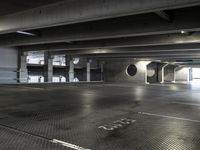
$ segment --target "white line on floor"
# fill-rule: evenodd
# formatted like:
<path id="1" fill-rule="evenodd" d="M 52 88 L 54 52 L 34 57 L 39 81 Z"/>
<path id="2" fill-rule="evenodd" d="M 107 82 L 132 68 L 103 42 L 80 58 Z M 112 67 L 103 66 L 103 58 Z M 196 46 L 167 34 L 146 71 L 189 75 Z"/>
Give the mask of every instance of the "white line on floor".
<path id="1" fill-rule="evenodd" d="M 196 106 L 200 106 L 200 104 L 193 103 L 189 103 L 179 102 L 173 102 L 171 103 L 178 104 L 187 105 Z"/>
<path id="2" fill-rule="evenodd" d="M 62 141 L 60 140 L 54 139 L 49 142 L 51 142 L 57 144 L 59 144 L 66 147 L 76 150 L 92 150 L 90 149 L 84 148 L 77 145 L 76 145 Z"/>
<path id="3" fill-rule="evenodd" d="M 171 116 L 162 115 L 149 113 L 143 112 L 138 112 L 138 114 L 146 115 L 151 116 L 161 117 L 164 118 L 173 119 L 185 121 L 193 122 L 200 123 L 200 120 L 195 120 L 184 118 L 182 118 Z"/>
<path id="4" fill-rule="evenodd" d="M 37 90 L 44 90 L 44 88 L 34 87 L 23 87 L 24 89 Z"/>

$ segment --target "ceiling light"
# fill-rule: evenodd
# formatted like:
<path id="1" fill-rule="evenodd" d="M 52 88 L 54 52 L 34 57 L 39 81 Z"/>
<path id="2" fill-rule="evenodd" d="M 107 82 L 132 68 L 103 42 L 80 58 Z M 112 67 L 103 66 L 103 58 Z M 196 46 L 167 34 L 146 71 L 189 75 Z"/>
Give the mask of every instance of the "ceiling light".
<path id="1" fill-rule="evenodd" d="M 27 35 L 32 36 L 37 36 L 35 34 L 27 32 L 21 31 L 16 31 L 16 33 Z"/>
<path id="2" fill-rule="evenodd" d="M 181 34 L 190 35 L 191 35 L 195 32 L 189 31 L 187 31 L 181 30 Z"/>
<path id="3" fill-rule="evenodd" d="M 181 34 L 185 34 L 187 32 L 183 30 L 182 29 Z"/>

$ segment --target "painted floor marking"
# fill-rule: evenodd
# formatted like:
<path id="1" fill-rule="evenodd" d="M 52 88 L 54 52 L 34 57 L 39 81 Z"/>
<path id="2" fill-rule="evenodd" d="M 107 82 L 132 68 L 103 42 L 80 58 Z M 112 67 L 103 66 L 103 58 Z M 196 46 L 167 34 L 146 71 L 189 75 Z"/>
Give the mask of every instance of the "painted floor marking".
<path id="1" fill-rule="evenodd" d="M 53 143 L 62 145 L 62 146 L 70 148 L 76 150 L 92 150 L 90 149 L 84 148 L 77 145 L 65 142 L 60 140 L 54 139 L 53 140 L 49 141 Z"/>
<path id="2" fill-rule="evenodd" d="M 109 131 L 112 131 L 116 129 L 122 128 L 130 125 L 135 122 L 137 121 L 135 120 L 124 118 L 123 119 L 117 120 L 111 123 L 109 123 L 102 125 L 97 128 L 102 129 Z"/>
<path id="3" fill-rule="evenodd" d="M 200 108 L 200 104 L 194 103 L 190 103 L 178 102 L 173 102 L 171 103 L 178 104 L 186 105 L 195 106 L 199 106 Z"/>
<path id="4" fill-rule="evenodd" d="M 92 150 L 90 149 L 81 147 L 77 145 L 65 142 L 60 140 L 54 139 L 53 140 L 46 137 L 31 133 L 30 133 L 26 131 L 21 130 L 16 128 L 11 127 L 1 124 L 0 123 L 0 127 L 16 132 L 22 134 L 30 135 L 34 137 L 39 138 L 52 143 L 61 145 L 62 146 L 70 148 L 76 150 Z"/>
<path id="5" fill-rule="evenodd" d="M 172 116 L 162 115 L 150 113 L 142 112 L 138 112 L 138 114 L 152 116 L 160 117 L 164 118 L 173 119 L 185 121 L 193 122 L 200 123 L 200 120 L 196 120 L 185 118 L 181 118 Z"/>
<path id="6" fill-rule="evenodd" d="M 44 90 L 44 88 L 34 87 L 29 87 L 29 89 L 38 90 Z"/>

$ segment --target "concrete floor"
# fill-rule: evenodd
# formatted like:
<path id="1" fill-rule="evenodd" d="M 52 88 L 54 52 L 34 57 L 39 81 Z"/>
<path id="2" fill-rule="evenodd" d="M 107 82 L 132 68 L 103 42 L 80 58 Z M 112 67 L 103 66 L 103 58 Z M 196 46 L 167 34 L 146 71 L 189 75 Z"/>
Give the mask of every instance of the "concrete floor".
<path id="1" fill-rule="evenodd" d="M 142 150 L 200 150 L 200 85 L 146 85 L 124 84 L 104 84 L 100 83 L 98 84 L 72 86 L 74 85 L 21 85 L 12 85 L 8 86 L 4 85 L 0 86 L 0 150 L 74 150 Z"/>

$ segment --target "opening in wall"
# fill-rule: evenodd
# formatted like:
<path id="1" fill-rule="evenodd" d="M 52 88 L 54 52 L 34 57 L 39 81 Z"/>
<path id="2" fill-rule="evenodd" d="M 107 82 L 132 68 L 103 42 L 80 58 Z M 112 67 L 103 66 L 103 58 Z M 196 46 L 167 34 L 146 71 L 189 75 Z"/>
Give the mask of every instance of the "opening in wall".
<path id="1" fill-rule="evenodd" d="M 129 76 L 135 76 L 137 72 L 137 67 L 135 65 L 131 64 L 127 67 L 126 72 L 126 74 Z"/>
<path id="2" fill-rule="evenodd" d="M 199 85 L 200 81 L 200 68 L 192 68 L 190 71 L 190 81 L 192 81 L 192 83 L 198 83 Z"/>
<path id="3" fill-rule="evenodd" d="M 79 80 L 76 76 L 73 80 L 73 82 L 79 82 Z"/>
<path id="4" fill-rule="evenodd" d="M 28 83 L 44 83 L 44 77 L 42 76 L 29 76 L 28 79 Z"/>

